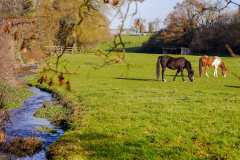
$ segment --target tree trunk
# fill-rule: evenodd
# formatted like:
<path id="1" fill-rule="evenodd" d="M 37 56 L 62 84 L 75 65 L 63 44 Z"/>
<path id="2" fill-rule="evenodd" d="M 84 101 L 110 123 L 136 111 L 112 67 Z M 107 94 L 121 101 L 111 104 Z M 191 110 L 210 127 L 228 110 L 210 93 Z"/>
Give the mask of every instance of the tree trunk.
<path id="1" fill-rule="evenodd" d="M 235 54 L 235 53 L 232 48 L 231 48 L 229 44 L 225 44 L 225 46 L 229 53 L 232 57 L 238 57 L 240 55 Z"/>

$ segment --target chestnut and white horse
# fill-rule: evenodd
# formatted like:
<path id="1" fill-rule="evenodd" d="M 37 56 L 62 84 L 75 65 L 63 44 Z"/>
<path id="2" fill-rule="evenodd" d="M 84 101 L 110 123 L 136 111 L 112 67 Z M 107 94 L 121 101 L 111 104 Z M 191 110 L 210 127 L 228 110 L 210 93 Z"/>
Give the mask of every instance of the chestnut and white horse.
<path id="1" fill-rule="evenodd" d="M 220 67 L 222 72 L 222 76 L 225 77 L 226 77 L 227 69 L 223 61 L 220 57 L 214 56 L 215 57 L 210 57 L 206 55 L 202 56 L 199 60 L 199 76 L 201 77 L 202 75 L 203 69 L 207 77 L 209 77 L 208 72 L 208 71 L 212 66 L 214 69 L 214 77 L 218 77 L 218 68 Z"/>

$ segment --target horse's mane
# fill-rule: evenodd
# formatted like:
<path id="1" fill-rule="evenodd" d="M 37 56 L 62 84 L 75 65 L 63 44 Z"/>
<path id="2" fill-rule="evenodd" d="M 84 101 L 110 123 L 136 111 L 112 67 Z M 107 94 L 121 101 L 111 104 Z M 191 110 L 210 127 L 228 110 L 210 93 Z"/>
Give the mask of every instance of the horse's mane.
<path id="1" fill-rule="evenodd" d="M 193 71 L 192 66 L 190 62 L 191 61 L 186 60 L 186 68 L 190 69 L 190 71 Z"/>

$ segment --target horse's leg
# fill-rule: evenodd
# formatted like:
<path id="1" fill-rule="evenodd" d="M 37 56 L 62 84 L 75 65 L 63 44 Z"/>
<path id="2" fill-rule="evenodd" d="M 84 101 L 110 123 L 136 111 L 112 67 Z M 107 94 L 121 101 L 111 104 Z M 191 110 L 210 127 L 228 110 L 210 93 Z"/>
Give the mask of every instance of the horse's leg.
<path id="1" fill-rule="evenodd" d="M 185 81 L 184 76 L 183 69 L 181 67 L 180 71 L 181 71 L 182 80 Z"/>
<path id="2" fill-rule="evenodd" d="M 217 79 L 218 75 L 218 67 L 216 65 L 214 68 L 214 77 L 216 77 Z"/>
<path id="3" fill-rule="evenodd" d="M 166 82 L 165 74 L 166 68 L 166 66 L 162 66 L 162 81 L 165 82 Z"/>
<path id="4" fill-rule="evenodd" d="M 176 79 L 176 78 L 180 72 L 180 69 L 178 69 L 173 79 L 174 82 Z"/>
<path id="5" fill-rule="evenodd" d="M 205 74 L 207 78 L 209 78 L 208 71 L 209 67 L 205 67 Z"/>
<path id="6" fill-rule="evenodd" d="M 213 66 L 214 70 L 213 76 L 216 77 L 216 66 L 215 65 Z"/>

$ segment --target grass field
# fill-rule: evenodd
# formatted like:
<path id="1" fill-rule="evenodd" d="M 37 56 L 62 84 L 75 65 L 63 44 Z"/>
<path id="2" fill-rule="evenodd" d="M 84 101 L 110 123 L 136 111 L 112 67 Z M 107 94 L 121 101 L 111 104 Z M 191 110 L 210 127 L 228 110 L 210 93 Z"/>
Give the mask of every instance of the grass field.
<path id="1" fill-rule="evenodd" d="M 150 35 L 136 36 L 130 36 L 126 35 L 122 37 L 123 39 L 123 41 L 126 46 L 127 51 L 130 51 L 131 52 L 135 50 L 139 51 L 139 46 L 140 46 L 149 39 Z M 109 41 L 109 42 L 99 44 L 96 48 L 97 49 L 103 50 L 107 50 L 113 47 L 113 41 Z"/>
<path id="2" fill-rule="evenodd" d="M 72 100 L 76 105 L 71 116 L 72 120 L 71 127 L 59 141 L 50 147 L 50 155 L 55 159 L 64 159 L 79 160 L 83 159 L 106 160 L 131 159 L 148 160 L 161 160 L 214 159 L 212 160 L 225 159 L 236 160 L 240 158 L 240 80 L 229 74 L 226 79 L 220 77 L 216 79 L 212 77 L 199 79 L 197 75 L 195 82 L 182 82 L 180 76 L 175 83 L 172 80 L 174 72 L 167 70 L 167 83 L 163 83 L 155 80 L 155 63 L 158 55 L 136 54 L 128 54 L 125 64 L 117 64 L 108 66 L 98 69 L 94 69 L 93 65 L 101 65 L 103 62 L 100 57 L 93 55 L 67 55 L 65 59 L 73 71 L 78 70 L 79 74 L 66 77 L 72 82 L 72 92 L 69 92 L 55 85 L 53 89 L 59 92 L 68 99 Z M 240 59 L 232 58 L 224 58 L 230 71 L 240 74 Z M 197 74 L 198 63 L 198 57 L 194 56 L 186 57 L 192 62 Z"/>

